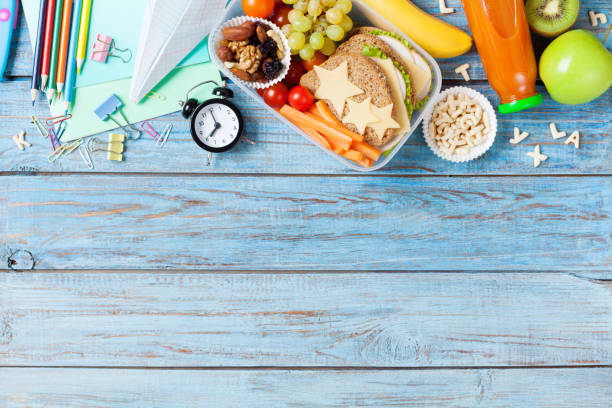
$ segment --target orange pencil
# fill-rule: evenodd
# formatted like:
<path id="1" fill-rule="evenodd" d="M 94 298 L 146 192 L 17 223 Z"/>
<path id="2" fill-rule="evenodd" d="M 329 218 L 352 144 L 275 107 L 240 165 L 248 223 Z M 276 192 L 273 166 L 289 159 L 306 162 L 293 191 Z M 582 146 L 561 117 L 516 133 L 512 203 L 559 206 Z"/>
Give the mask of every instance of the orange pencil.
<path id="1" fill-rule="evenodd" d="M 69 42 L 71 29 L 72 9 L 73 0 L 66 0 L 63 5 L 60 40 L 57 67 L 57 78 L 56 83 L 57 87 L 58 99 L 63 89 L 65 79 L 69 46 Z"/>

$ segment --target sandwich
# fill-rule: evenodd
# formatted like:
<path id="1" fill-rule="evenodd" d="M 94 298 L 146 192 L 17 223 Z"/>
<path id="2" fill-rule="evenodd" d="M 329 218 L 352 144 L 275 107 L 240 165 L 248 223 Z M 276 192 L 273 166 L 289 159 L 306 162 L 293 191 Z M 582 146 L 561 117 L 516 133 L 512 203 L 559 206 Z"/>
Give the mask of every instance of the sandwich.
<path id="1" fill-rule="evenodd" d="M 411 128 L 410 119 L 414 108 L 418 108 L 429 92 L 431 85 L 431 73 L 426 63 L 427 70 L 416 70 L 422 68 L 421 61 L 425 61 L 421 56 L 415 57 L 407 42 L 403 41 L 400 36 L 373 28 L 363 27 L 351 32 L 346 40 L 328 60 L 302 77 L 300 84 L 310 90 L 316 98 L 325 100 L 331 111 L 344 125 L 352 131 L 363 135 L 365 140 L 370 144 L 384 149 L 394 143 L 398 136 L 403 135 Z M 335 82 L 344 82 L 340 76 L 332 83 L 328 80 L 330 72 L 346 69 L 346 79 L 350 83 L 343 87 Z M 346 104 L 339 104 L 333 92 L 337 87 L 340 93 L 350 85 L 357 91 L 346 95 Z M 372 104 L 369 109 L 363 105 Z M 422 73 L 429 73 L 429 82 L 427 82 L 428 75 Z"/>

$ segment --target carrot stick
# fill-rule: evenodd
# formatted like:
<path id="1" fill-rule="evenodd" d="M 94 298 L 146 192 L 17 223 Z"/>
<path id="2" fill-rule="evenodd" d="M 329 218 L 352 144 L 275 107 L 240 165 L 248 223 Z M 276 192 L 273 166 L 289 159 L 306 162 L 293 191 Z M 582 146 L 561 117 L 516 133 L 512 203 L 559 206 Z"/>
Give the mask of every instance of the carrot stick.
<path id="1" fill-rule="evenodd" d="M 312 114 L 320 118 L 324 118 L 323 117 L 320 112 L 316 104 L 314 104 L 308 111 L 308 113 Z"/>
<path id="2" fill-rule="evenodd" d="M 306 115 L 321 122 L 326 125 L 330 128 L 346 136 L 350 137 L 353 141 L 362 142 L 365 138 L 361 135 L 356 133 L 349 130 L 343 125 L 330 122 L 324 119 L 320 119 L 315 115 L 308 113 Z"/>
<path id="3" fill-rule="evenodd" d="M 329 122 L 331 122 L 341 126 L 343 126 L 342 122 L 331 112 L 326 102 L 322 100 L 318 100 L 314 106 L 316 107 L 318 111 L 320 116 Z"/>
<path id="4" fill-rule="evenodd" d="M 315 130 L 325 137 L 329 140 L 342 147 L 345 147 L 342 145 L 350 145 L 351 141 L 352 141 L 350 137 L 332 126 L 313 115 L 307 113 L 303 113 L 293 108 L 288 105 L 284 105 L 280 110 L 280 114 L 296 125 L 304 126 Z"/>
<path id="5" fill-rule="evenodd" d="M 365 142 L 355 142 L 352 144 L 352 148 L 358 151 L 363 153 L 366 157 L 374 161 L 378 160 L 379 156 L 380 158 L 381 153 L 380 151 L 369 144 Z"/>
<path id="6" fill-rule="evenodd" d="M 310 128 L 296 124 L 296 126 L 302 130 L 305 133 L 328 150 L 332 150 L 332 148 L 330 144 L 327 139 L 326 139 L 316 131 Z"/>
<path id="7" fill-rule="evenodd" d="M 343 157 L 348 158 L 346 159 L 352 160 L 357 162 L 363 160 L 364 156 L 363 153 L 350 149 L 352 150 L 348 150 L 345 154 L 344 152 Z"/>

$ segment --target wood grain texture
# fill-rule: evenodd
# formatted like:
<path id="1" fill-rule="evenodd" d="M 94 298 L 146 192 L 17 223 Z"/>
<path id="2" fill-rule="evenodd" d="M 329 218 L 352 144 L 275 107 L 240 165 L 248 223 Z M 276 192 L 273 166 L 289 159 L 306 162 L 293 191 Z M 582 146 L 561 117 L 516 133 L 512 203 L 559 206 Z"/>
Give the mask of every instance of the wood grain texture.
<path id="1" fill-rule="evenodd" d="M 420 126 L 408 142 L 388 166 L 376 174 L 423 174 L 452 175 L 523 174 L 528 175 L 551 174 L 612 174 L 612 121 L 602 119 L 602 112 L 612 112 L 612 91 L 589 104 L 568 108 L 547 98 L 541 108 L 499 118 L 499 129 L 495 145 L 485 156 L 470 163 L 454 164 L 436 157 L 425 143 Z M 125 163 L 108 162 L 100 152 L 95 157 L 95 172 L 230 173 L 274 174 L 342 174 L 351 172 L 288 127 L 273 118 L 255 101 L 241 92 L 236 92 L 237 102 L 246 116 L 247 134 L 256 144 L 242 143 L 230 153 L 215 156 L 212 167 L 205 167 L 205 152 L 197 147 L 189 134 L 188 123 L 176 114 L 151 122 L 161 131 L 167 122 L 174 124 L 174 131 L 166 147 L 160 150 L 150 138 L 128 143 Z M 50 164 L 47 158 L 51 151 L 50 142 L 40 137 L 29 121 L 31 107 L 26 97 L 30 90 L 27 82 L 0 83 L 0 94 L 8 95 L 0 105 L 0 116 L 4 122 L 0 129 L 0 170 L 24 173 L 40 171 L 60 172 L 89 171 L 77 153 Z M 582 145 L 579 149 L 564 144 L 564 139 L 553 140 L 547 125 L 554 121 L 560 130 L 567 131 L 580 130 L 582 137 Z M 542 152 L 551 158 L 537 168 L 533 168 L 533 160 L 525 154 L 537 144 L 541 144 Z M 34 145 L 23 152 L 19 152 L 11 137 L 23 129 L 28 133 L 27 139 Z M 512 137 L 514 125 L 530 133 L 530 137 L 519 145 L 511 145 L 508 140 Z M 488 85 L 482 83 L 472 86 L 493 101 L 498 98 Z M 445 87 L 453 85 L 447 82 Z"/>
<path id="2" fill-rule="evenodd" d="M 591 407 L 609 407 L 612 400 L 612 368 L 583 369 L 489 370 L 349 371 L 243 371 L 239 370 L 207 371 L 164 370 L 158 371 L 125 370 L 41 369 L 18 369 L 0 368 L 0 398 L 5 408 L 62 406 L 67 407 L 91 406 L 113 408 L 130 406 L 139 407 L 233 407 L 244 406 L 265 408 L 286 406 L 311 408 L 318 407 L 464 407 L 471 406 L 494 407 L 551 407 L 560 408 Z"/>
<path id="3" fill-rule="evenodd" d="M 30 177 L 0 177 L 0 205 L 4 226 L 0 240 L 5 250 L 28 249 L 35 254 L 38 269 L 185 269 L 396 270 L 538 270 L 595 271 L 612 269 L 612 179 L 608 177 L 473 178 L 333 177 L 259 177 L 255 176 L 189 177 L 101 176 Z"/>
<path id="4" fill-rule="evenodd" d="M 0 360 L 4 366 L 213 367 L 306 367 L 321 366 L 414 367 L 555 366 L 612 365 L 612 282 L 578 278 L 568 274 L 541 273 L 404 273 L 247 274 L 129 273 L 82 273 L 0 273 Z"/>

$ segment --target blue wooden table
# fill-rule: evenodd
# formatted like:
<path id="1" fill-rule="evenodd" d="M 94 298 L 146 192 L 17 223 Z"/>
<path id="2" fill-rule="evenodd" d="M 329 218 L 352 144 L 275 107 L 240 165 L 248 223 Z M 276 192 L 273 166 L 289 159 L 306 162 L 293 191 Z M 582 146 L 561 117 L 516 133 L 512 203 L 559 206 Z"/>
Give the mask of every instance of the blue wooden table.
<path id="1" fill-rule="evenodd" d="M 145 139 L 130 144 L 125 163 L 108 162 L 98 155 L 95 170 L 88 170 L 77 154 L 49 164 L 50 147 L 30 125 L 29 80 L 32 55 L 23 18 L 15 35 L 7 82 L 0 83 L 0 407 L 87 406 L 200 406 L 223 407 L 248 406 L 414 406 L 611 407 L 612 396 L 612 91 L 587 105 L 566 107 L 547 98 L 540 108 L 501 118 L 496 145 L 481 159 L 457 166 L 434 157 L 418 130 L 387 168 L 372 175 L 349 172 L 269 115 L 262 107 L 238 92 L 237 99 L 247 118 L 248 136 L 255 144 L 242 143 L 230 154 L 215 157 L 211 167 L 189 136 L 186 122 L 177 114 L 155 120 L 156 128 L 173 122 L 175 131 L 164 150 Z M 465 84 L 453 68 L 467 61 L 471 66 L 472 86 L 497 104 L 497 97 L 487 84 L 478 55 L 474 52 L 441 63 L 446 87 Z M 612 16 L 609 0 L 584 0 L 577 25 L 604 37 L 605 27 L 590 27 L 588 9 Z M 547 127 L 551 121 L 562 131 L 579 130 L 583 138 L 580 150 L 551 138 Z M 459 12 L 443 18 L 468 30 L 459 0 L 445 1 Z M 536 169 L 526 153 L 539 144 L 549 159 Z M 23 128 L 33 146 L 19 153 L 11 138 Z M 517 147 L 508 143 L 515 125 L 532 135 Z M 436 0 L 417 0 L 419 7 L 438 15 Z M 48 109 L 38 104 L 36 114 L 48 117 Z"/>

